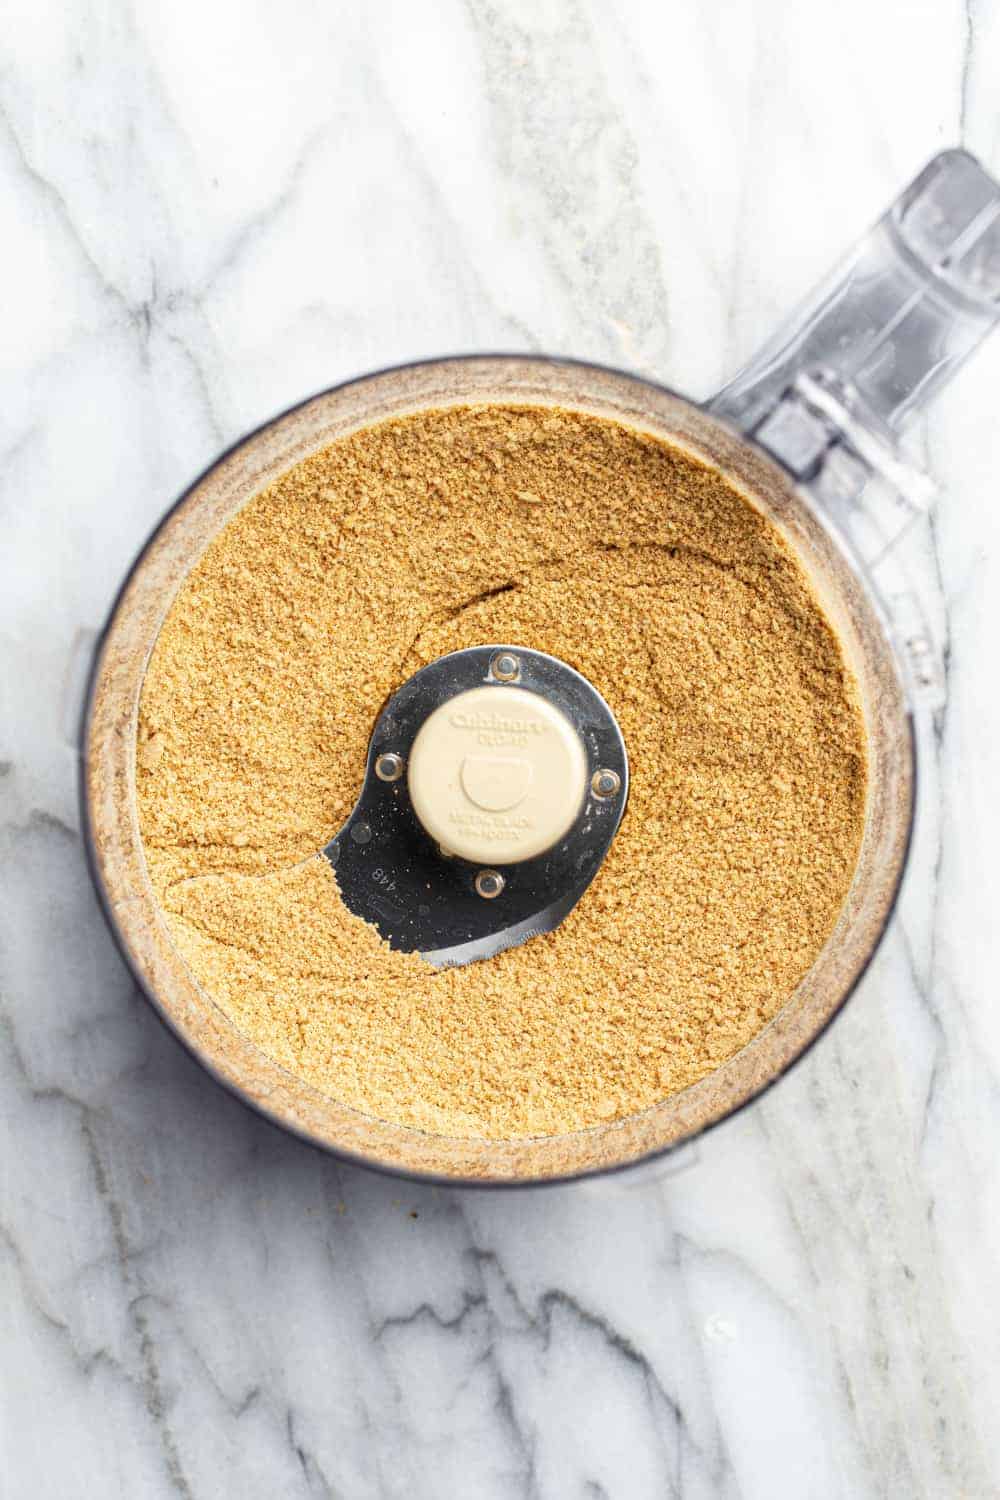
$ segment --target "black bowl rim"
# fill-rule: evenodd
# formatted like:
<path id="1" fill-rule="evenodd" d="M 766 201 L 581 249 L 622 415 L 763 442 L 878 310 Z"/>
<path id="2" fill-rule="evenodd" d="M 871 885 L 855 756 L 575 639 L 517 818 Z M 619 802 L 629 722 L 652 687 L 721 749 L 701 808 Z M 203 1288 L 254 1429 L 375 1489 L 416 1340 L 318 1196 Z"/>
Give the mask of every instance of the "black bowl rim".
<path id="1" fill-rule="evenodd" d="M 517 1178 L 468 1177 L 407 1169 L 329 1143 L 301 1129 L 243 1093 L 236 1084 L 223 1076 L 174 1022 L 140 972 L 112 912 L 98 865 L 88 796 L 86 749 L 94 695 L 107 636 L 132 578 L 172 517 L 206 478 L 265 430 L 315 402 L 387 376 L 426 367 L 493 361 L 555 365 L 613 376 L 704 411 L 702 407 L 663 382 L 613 366 L 574 357 L 517 351 L 469 351 L 392 364 L 346 378 L 293 403 L 247 431 L 227 447 L 192 480 L 156 522 L 127 569 L 99 633 L 88 672 L 78 732 L 78 788 L 84 849 L 88 870 L 107 927 L 137 987 L 163 1025 L 214 1081 L 247 1109 L 303 1143 L 343 1163 L 416 1184 L 463 1189 L 502 1190 L 550 1187 L 635 1173 L 687 1149 L 758 1102 L 811 1052 L 840 1016 L 866 976 L 892 924 L 912 852 L 919 771 L 913 709 L 906 709 L 906 727 L 911 774 L 906 837 L 884 920 L 854 978 L 830 1014 L 779 1071 L 724 1114 L 666 1146 L 658 1147 L 630 1160 L 563 1174 Z M 712 412 L 711 418 L 753 449 L 757 446 L 750 439 Z M 757 449 L 772 464 L 774 456 Z"/>

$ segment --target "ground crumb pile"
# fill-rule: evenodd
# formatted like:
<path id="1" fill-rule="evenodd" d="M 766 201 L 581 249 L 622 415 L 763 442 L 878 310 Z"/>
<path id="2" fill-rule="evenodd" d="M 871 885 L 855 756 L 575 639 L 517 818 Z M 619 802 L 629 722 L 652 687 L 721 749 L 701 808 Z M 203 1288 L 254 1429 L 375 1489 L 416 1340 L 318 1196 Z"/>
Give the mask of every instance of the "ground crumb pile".
<path id="1" fill-rule="evenodd" d="M 202 988 L 260 1048 L 325 1092 L 368 1114 L 441 1134 L 506 1138 L 567 1132 L 637 1111 L 700 1079 L 745 1045 L 787 1000 L 829 934 L 849 887 L 863 829 L 866 773 L 864 735 L 855 688 L 837 641 L 791 552 L 764 518 L 718 473 L 648 435 L 590 415 L 552 408 L 484 406 L 425 412 L 360 431 L 301 463 L 249 504 L 214 541 L 174 601 L 152 655 L 143 690 L 137 751 L 140 822 L 150 872 L 177 948 Z M 341 825 L 360 789 L 369 735 L 382 702 L 417 668 L 449 650 L 500 641 L 551 652 L 581 671 L 610 702 L 625 736 L 633 775 L 628 813 L 597 880 L 559 930 L 485 962 L 437 973 L 416 956 L 394 953 L 341 903 L 330 866 L 317 853 Z"/>

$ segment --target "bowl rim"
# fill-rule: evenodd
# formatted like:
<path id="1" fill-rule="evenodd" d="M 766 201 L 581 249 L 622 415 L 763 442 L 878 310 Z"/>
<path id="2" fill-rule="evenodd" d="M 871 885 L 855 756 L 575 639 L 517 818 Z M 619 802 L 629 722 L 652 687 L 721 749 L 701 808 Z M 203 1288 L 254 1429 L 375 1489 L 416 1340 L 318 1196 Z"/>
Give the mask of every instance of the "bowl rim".
<path id="1" fill-rule="evenodd" d="M 390 364 L 345 378 L 294 402 L 243 433 L 219 453 L 187 485 L 160 516 L 129 563 L 96 638 L 87 675 L 78 729 L 78 789 L 83 847 L 88 871 L 107 928 L 136 986 L 163 1025 L 214 1082 L 246 1108 L 303 1143 L 342 1162 L 401 1180 L 454 1188 L 499 1189 L 541 1188 L 636 1173 L 689 1148 L 698 1140 L 760 1101 L 806 1057 L 841 1015 L 868 972 L 892 924 L 912 852 L 920 770 L 913 708 L 905 691 L 902 721 L 909 767 L 904 836 L 881 923 L 847 985 L 827 1014 L 774 1072 L 721 1113 L 667 1143 L 619 1161 L 612 1160 L 566 1172 L 518 1176 L 465 1175 L 400 1165 L 322 1138 L 250 1095 L 195 1043 L 150 984 L 115 915 L 101 867 L 88 779 L 92 722 L 106 646 L 131 583 L 173 518 L 207 479 L 265 432 L 316 403 L 384 378 L 419 370 L 485 363 L 556 366 L 610 377 L 651 391 L 693 410 L 748 450 L 785 485 L 795 483 L 773 458 L 733 425 L 660 380 L 615 366 L 571 356 L 515 351 L 467 351 Z M 825 519 L 820 518 L 854 572 L 865 580 L 865 592 L 884 631 L 885 623 L 877 597 L 845 538 Z M 898 651 L 893 653 L 903 672 Z"/>

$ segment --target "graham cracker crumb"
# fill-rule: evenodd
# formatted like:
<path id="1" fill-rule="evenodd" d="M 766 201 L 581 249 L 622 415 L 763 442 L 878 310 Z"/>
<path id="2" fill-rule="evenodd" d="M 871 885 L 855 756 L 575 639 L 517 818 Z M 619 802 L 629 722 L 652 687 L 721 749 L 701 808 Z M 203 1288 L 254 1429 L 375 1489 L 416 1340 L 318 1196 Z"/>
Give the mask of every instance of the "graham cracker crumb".
<path id="1" fill-rule="evenodd" d="M 325 1092 L 368 1114 L 435 1133 L 496 1139 L 569 1132 L 638 1111 L 705 1076 L 746 1044 L 784 1005 L 829 935 L 851 881 L 865 819 L 866 763 L 862 715 L 840 646 L 793 555 L 774 529 L 721 475 L 649 435 L 596 417 L 556 408 L 484 406 L 425 412 L 360 431 L 301 463 L 248 504 L 209 547 L 172 605 L 151 658 L 142 695 L 137 753 L 140 825 L 151 875 L 178 950 L 203 989 L 260 1048 Z M 519 644 L 559 656 L 585 675 L 612 705 L 628 746 L 632 779 L 628 812 L 595 883 L 558 930 L 484 962 L 436 973 L 417 956 L 395 953 L 342 903 L 322 848 L 340 827 L 359 793 L 371 729 L 384 700 L 419 667 L 449 650 L 496 642 Z"/>

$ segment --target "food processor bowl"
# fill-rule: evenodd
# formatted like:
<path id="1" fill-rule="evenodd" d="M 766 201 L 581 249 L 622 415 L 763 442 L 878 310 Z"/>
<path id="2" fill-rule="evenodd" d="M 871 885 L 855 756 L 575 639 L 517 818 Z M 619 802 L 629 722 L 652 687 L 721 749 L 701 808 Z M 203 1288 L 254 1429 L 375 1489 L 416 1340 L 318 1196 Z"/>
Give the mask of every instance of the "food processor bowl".
<path id="1" fill-rule="evenodd" d="M 128 574 L 101 638 L 89 684 L 81 747 L 81 797 L 87 850 L 95 884 L 112 931 L 139 985 L 159 1014 L 215 1078 L 270 1119 L 314 1144 L 366 1165 L 448 1183 L 521 1184 L 561 1180 L 626 1167 L 678 1146 L 759 1096 L 818 1038 L 849 997 L 887 929 L 906 862 L 916 787 L 913 692 L 934 693 L 936 654 L 905 584 L 885 572 L 904 521 L 921 501 L 921 488 L 895 452 L 895 429 L 993 324 L 1000 256 L 994 234 L 1000 191 L 969 156 L 949 152 L 922 173 L 809 311 L 706 408 L 646 379 L 574 360 L 520 355 L 475 355 L 416 363 L 353 380 L 303 403 L 244 438 L 194 483 L 162 521 Z M 302 1080 L 254 1045 L 195 981 L 173 945 L 147 871 L 136 810 L 136 740 L 140 695 L 150 653 L 177 592 L 214 537 L 244 505 L 293 465 L 350 432 L 424 409 L 497 402 L 571 408 L 650 433 L 715 468 L 778 529 L 796 554 L 840 640 L 858 686 L 868 741 L 869 779 L 864 835 L 854 877 L 835 927 L 809 971 L 772 1021 L 741 1050 L 701 1081 L 633 1116 L 565 1135 L 495 1141 L 430 1134 L 364 1115 Z M 926 254 L 898 232 L 916 206 Z M 873 298 L 873 280 L 887 268 L 908 282 Z M 954 264 L 966 255 L 965 281 Z M 871 326 L 858 331 L 860 308 Z"/>

